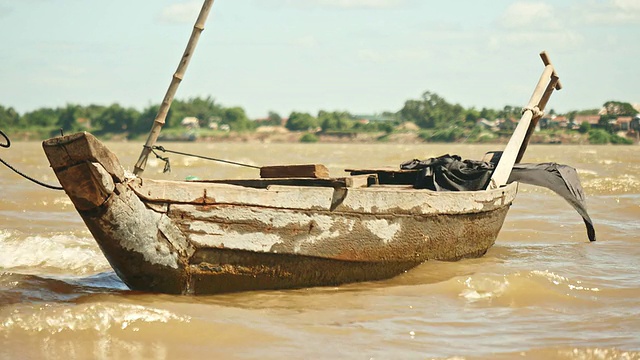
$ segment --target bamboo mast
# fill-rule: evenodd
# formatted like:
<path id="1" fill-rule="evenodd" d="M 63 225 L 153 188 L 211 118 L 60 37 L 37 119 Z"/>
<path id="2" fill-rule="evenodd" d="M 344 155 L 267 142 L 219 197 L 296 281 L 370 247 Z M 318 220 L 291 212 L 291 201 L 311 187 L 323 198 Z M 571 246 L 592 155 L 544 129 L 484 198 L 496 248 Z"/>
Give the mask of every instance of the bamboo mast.
<path id="1" fill-rule="evenodd" d="M 134 168 L 134 174 L 139 175 L 144 171 L 148 157 L 160 133 L 161 129 L 164 124 L 170 107 L 178 87 L 183 78 L 201 33 L 204 29 L 204 25 L 214 1 L 215 0 L 204 0 L 204 2 L 194 26 L 189 40 L 176 71 L 173 76 L 162 103 L 155 119 L 148 137 L 138 160 Z"/>

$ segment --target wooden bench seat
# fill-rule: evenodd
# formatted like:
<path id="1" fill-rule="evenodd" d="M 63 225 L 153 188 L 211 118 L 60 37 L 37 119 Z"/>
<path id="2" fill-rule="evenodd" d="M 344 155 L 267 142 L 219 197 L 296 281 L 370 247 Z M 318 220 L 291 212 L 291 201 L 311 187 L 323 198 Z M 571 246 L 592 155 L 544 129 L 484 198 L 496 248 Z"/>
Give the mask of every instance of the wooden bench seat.
<path id="1" fill-rule="evenodd" d="M 420 171 L 419 169 L 405 170 L 394 168 L 363 169 L 362 169 L 353 168 L 344 170 L 353 176 L 364 175 L 369 175 L 376 174 L 379 185 L 415 185 L 418 174 Z"/>
<path id="2" fill-rule="evenodd" d="M 363 174 L 359 175 L 337 178 L 277 178 L 241 179 L 227 179 L 205 180 L 192 180 L 196 182 L 213 183 L 218 183 L 235 185 L 254 188 L 266 188 L 271 185 L 290 186 L 301 186 L 324 187 L 343 188 L 366 187 L 378 184 L 377 174 Z"/>

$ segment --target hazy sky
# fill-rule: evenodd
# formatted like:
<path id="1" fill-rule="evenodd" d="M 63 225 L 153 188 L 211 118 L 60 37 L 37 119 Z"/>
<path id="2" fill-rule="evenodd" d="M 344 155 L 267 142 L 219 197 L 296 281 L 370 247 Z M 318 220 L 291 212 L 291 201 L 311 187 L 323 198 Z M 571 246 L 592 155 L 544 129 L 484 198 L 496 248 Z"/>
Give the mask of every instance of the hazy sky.
<path id="1" fill-rule="evenodd" d="M 176 98 L 210 95 L 225 106 L 243 106 L 251 117 L 264 117 L 270 109 L 286 116 L 293 110 L 315 113 L 319 110 L 346 110 L 359 115 L 400 110 L 406 100 L 419 98 L 424 91 L 435 92 L 451 103 L 479 107 L 501 108 L 506 105 L 524 106 L 543 68 L 537 53 L 547 49 L 565 88 L 551 99 L 549 106 L 559 112 L 599 107 L 608 99 L 640 104 L 640 0 L 548 0 L 544 1 L 470 0 L 216 0 L 206 27 Z M 0 105 L 12 106 L 21 113 L 45 106 L 56 107 L 68 103 L 108 105 L 115 102 L 140 109 L 161 100 L 175 70 L 202 2 L 198 1 L 160 0 L 0 0 Z"/>

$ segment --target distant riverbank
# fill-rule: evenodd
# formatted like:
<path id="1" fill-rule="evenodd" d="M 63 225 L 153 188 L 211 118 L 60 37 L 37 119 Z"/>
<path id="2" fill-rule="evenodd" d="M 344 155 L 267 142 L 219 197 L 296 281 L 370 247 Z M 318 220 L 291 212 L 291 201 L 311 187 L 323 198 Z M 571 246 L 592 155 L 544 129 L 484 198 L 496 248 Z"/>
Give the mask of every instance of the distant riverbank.
<path id="1" fill-rule="evenodd" d="M 420 131 L 397 131 L 389 133 L 381 132 L 372 132 L 316 133 L 281 130 L 268 132 L 262 131 L 247 131 L 243 132 L 227 131 L 203 131 L 189 134 L 171 129 L 165 129 L 157 142 L 185 142 L 189 141 L 198 142 L 245 142 L 268 143 L 291 143 L 308 142 L 331 143 L 406 143 L 418 144 L 431 143 L 442 143 L 446 141 L 432 141 Z M 530 143 L 535 144 L 571 144 L 575 145 L 590 144 L 589 135 L 573 131 L 541 131 L 533 134 Z M 13 130 L 7 133 L 12 141 L 39 141 L 58 135 L 58 133 L 42 129 L 30 130 Z M 506 144 L 509 138 L 507 135 L 496 135 L 491 137 L 471 138 L 461 138 L 449 143 L 485 143 Z M 108 134 L 93 133 L 99 138 L 110 141 L 133 141 L 144 142 L 146 135 L 130 138 L 126 133 Z"/>
<path id="2" fill-rule="evenodd" d="M 416 131 L 397 132 L 389 133 L 379 132 L 335 133 L 330 134 L 301 132 L 233 132 L 209 134 L 199 136 L 193 141 L 202 142 L 244 142 L 277 143 L 317 142 L 322 143 L 405 143 L 421 144 L 428 143 L 442 143 L 442 141 L 430 141 Z M 533 144 L 589 144 L 589 137 L 585 134 L 572 132 L 555 134 L 543 133 L 535 133 L 529 141 Z M 450 143 L 487 143 L 506 144 L 510 138 L 506 136 L 496 136 L 492 138 L 484 138 L 480 141 L 473 139 L 460 139 Z M 180 140 L 176 137 L 167 136 L 160 141 Z M 307 140 L 312 133 L 311 141 Z"/>

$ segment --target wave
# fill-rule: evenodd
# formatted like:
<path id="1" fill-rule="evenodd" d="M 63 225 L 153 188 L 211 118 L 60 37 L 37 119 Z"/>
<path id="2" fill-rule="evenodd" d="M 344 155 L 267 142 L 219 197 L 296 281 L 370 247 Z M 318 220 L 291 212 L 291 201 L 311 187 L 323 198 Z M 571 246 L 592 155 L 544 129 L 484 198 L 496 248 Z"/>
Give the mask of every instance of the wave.
<path id="1" fill-rule="evenodd" d="M 640 360 L 640 352 L 623 350 L 612 347 L 611 348 L 597 347 L 574 347 L 572 348 L 551 348 L 537 349 L 508 353 L 495 353 L 488 356 L 458 356 L 442 358 L 431 358 L 431 360 L 503 360 L 519 359 L 526 360 L 530 359 L 561 360 Z"/>
<path id="2" fill-rule="evenodd" d="M 16 233 L 0 229 L 0 267 L 9 272 L 17 272 L 41 274 L 61 274 L 84 275 L 105 271 L 110 269 L 108 262 L 93 239 L 86 237 L 80 237 L 68 234 L 39 235 L 23 237 Z"/>
<path id="3" fill-rule="evenodd" d="M 587 179 L 583 181 L 583 187 L 587 193 L 592 193 L 601 195 L 625 193 L 636 193 L 640 192 L 640 179 L 633 175 L 629 174 L 620 174 L 614 177 L 600 177 Z"/>
<path id="4" fill-rule="evenodd" d="M 525 272 L 517 272 L 505 275 L 474 275 L 463 278 L 457 278 L 457 282 L 462 288 L 458 295 L 471 302 L 480 301 L 506 301 L 510 303 L 517 302 L 520 306 L 528 304 L 538 304 L 550 301 L 555 301 L 559 302 L 566 301 L 574 302 L 580 299 L 587 299 L 595 293 L 600 292 L 600 288 L 587 286 L 580 281 L 575 281 L 549 271 L 534 270 Z"/>
<path id="5" fill-rule="evenodd" d="M 27 303 L 56 302 L 66 302 L 73 301 L 88 294 L 99 293 L 107 293 L 120 292 L 128 290 L 126 286 L 117 276 L 114 272 L 106 272 L 86 277 L 70 278 L 53 278 L 34 275 L 10 273 L 4 273 L 0 274 L 0 305 L 5 306 L 10 304 Z"/>
<path id="6" fill-rule="evenodd" d="M 122 330 L 130 328 L 135 331 L 146 324 L 155 323 L 188 323 L 192 319 L 188 316 L 175 314 L 167 310 L 140 305 L 132 304 L 98 303 L 90 303 L 86 304 L 78 304 L 72 306 L 61 304 L 38 306 L 33 306 L 28 309 L 21 305 L 19 312 L 5 308 L 0 313 L 3 319 L 0 328 L 0 334 L 8 335 L 17 332 L 53 334 L 64 332 L 91 331 L 100 334 L 113 330 Z"/>
<path id="7" fill-rule="evenodd" d="M 488 357 L 469 357 L 465 360 L 493 359 L 494 360 L 521 359 L 525 360 L 530 359 L 563 360 L 640 360 L 640 352 L 624 350 L 612 347 L 570 347 L 566 348 L 556 348 L 536 349 L 514 353 L 494 354 Z"/>

